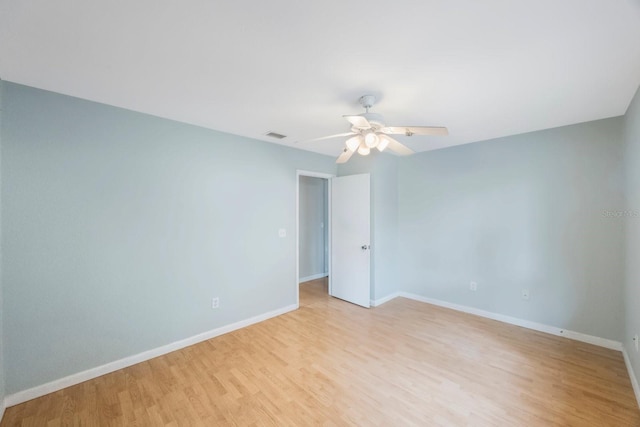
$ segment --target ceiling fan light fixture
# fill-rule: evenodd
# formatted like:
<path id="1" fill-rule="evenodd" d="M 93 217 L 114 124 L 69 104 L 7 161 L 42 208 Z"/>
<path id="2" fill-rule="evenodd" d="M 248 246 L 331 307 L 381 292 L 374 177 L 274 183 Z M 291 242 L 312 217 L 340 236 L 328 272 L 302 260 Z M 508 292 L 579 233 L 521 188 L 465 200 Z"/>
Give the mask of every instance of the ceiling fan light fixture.
<path id="1" fill-rule="evenodd" d="M 375 147 L 380 152 L 387 150 L 402 156 L 410 155 L 416 153 L 411 149 L 392 137 L 396 135 L 410 136 L 414 135 L 437 136 L 449 135 L 446 127 L 428 126 L 387 126 L 382 115 L 368 111 L 376 103 L 376 97 L 371 95 L 364 95 L 358 100 L 366 112 L 356 115 L 346 115 L 342 116 L 350 123 L 350 131 L 343 133 L 312 139 L 307 141 L 316 141 L 337 138 L 346 138 L 342 152 L 336 160 L 337 165 L 346 163 L 356 151 L 363 156 L 368 156 Z M 278 137 L 274 133 L 269 136 Z"/>
<path id="2" fill-rule="evenodd" d="M 357 135 L 350 138 L 346 141 L 346 145 L 348 149 L 352 152 L 355 152 L 361 144 L 362 135 Z"/>
<path id="3" fill-rule="evenodd" d="M 385 135 L 381 135 L 380 138 L 380 140 L 377 146 L 375 147 L 381 152 L 383 152 L 388 145 L 390 141 L 389 140 Z"/>
<path id="4" fill-rule="evenodd" d="M 360 155 L 365 156 L 370 154 L 370 148 L 363 144 L 359 147 L 358 152 Z"/>
<path id="5" fill-rule="evenodd" d="M 368 148 L 373 148 L 377 146 L 379 142 L 379 138 L 377 134 L 374 132 L 368 132 L 365 136 L 364 141 L 365 139 L 365 143 Z"/>

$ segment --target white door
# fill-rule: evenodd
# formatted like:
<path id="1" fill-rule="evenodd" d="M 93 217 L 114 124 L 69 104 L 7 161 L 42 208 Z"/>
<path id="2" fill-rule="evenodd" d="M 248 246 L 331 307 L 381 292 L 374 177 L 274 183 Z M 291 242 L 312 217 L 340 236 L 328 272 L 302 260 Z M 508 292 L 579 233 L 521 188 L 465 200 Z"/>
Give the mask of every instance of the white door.
<path id="1" fill-rule="evenodd" d="M 370 304 L 370 174 L 361 174 L 341 177 L 332 178 L 331 205 L 331 295 L 335 297 L 369 308 Z"/>

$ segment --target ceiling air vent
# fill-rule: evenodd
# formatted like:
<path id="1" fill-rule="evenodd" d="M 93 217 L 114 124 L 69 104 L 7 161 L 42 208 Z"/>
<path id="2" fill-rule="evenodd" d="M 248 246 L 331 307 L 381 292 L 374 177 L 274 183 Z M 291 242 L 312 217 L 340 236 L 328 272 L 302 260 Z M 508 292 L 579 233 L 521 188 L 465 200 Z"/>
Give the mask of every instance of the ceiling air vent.
<path id="1" fill-rule="evenodd" d="M 265 135 L 276 139 L 281 139 L 286 138 L 286 135 L 284 135 L 274 132 L 269 132 Z"/>

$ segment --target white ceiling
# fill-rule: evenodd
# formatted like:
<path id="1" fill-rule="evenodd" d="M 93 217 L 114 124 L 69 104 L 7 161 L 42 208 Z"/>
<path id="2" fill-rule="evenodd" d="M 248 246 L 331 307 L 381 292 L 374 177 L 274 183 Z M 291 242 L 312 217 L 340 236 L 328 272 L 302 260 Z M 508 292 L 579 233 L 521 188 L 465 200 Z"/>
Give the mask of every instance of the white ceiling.
<path id="1" fill-rule="evenodd" d="M 381 99 L 372 111 L 383 114 L 388 125 L 447 125 L 450 137 L 399 137 L 413 149 L 421 151 L 624 114 L 640 82 L 640 0 L 395 0 L 328 0 L 311 2 L 296 0 L 159 0 L 0 0 L 0 75 L 2 79 L 271 142 L 264 134 L 272 130 L 289 136 L 278 143 L 294 145 L 295 141 L 347 131 L 349 127 L 341 115 L 361 113 L 357 100 L 362 94 L 375 94 Z M 305 149 L 335 155 L 340 152 L 343 139 L 304 144 Z"/>

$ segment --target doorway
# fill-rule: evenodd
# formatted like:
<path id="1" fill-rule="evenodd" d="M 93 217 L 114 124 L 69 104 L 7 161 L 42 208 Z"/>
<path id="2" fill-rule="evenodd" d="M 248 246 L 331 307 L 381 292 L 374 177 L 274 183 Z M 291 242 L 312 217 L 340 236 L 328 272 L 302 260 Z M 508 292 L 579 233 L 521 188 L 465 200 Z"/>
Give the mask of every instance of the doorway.
<path id="1" fill-rule="evenodd" d="M 331 292 L 331 224 L 330 211 L 331 179 L 335 175 L 315 172 L 297 170 L 296 230 L 297 240 L 296 263 L 296 297 L 297 305 L 300 306 L 300 286 L 308 286 L 312 292 L 321 292 L 328 296 Z"/>

